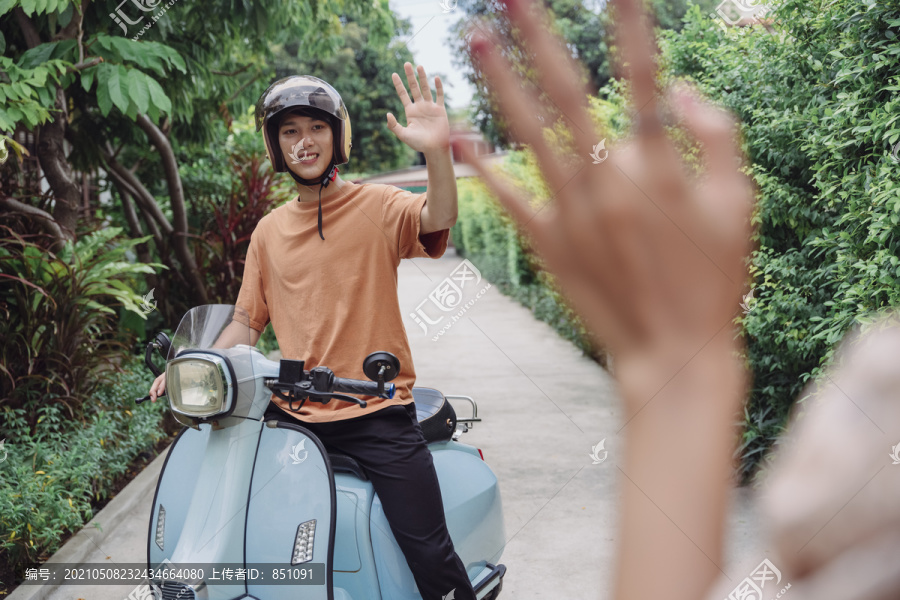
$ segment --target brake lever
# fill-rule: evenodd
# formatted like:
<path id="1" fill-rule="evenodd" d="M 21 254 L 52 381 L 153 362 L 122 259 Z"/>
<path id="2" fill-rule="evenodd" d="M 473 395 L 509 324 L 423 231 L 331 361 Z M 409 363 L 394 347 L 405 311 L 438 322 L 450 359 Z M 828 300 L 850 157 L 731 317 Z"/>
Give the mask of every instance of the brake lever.
<path id="1" fill-rule="evenodd" d="M 140 404 L 146 401 L 151 399 L 150 395 L 148 395 L 141 398 L 137 398 L 135 401 L 136 404 Z M 157 396 L 157 398 L 162 398 L 166 396 L 165 392 L 162 394 Z"/>
<path id="2" fill-rule="evenodd" d="M 344 400 L 352 402 L 358 403 L 361 408 L 367 408 L 367 402 L 358 398 L 340 393 L 334 392 L 323 394 L 328 396 L 332 398 Z"/>

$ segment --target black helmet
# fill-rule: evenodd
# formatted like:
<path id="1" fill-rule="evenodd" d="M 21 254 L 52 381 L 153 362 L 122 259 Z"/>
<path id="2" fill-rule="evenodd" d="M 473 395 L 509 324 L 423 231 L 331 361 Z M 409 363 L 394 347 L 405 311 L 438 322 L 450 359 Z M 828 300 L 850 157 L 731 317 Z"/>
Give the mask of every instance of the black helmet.
<path id="1" fill-rule="evenodd" d="M 308 108 L 310 113 L 323 113 L 332 128 L 334 144 L 332 161 L 335 166 L 347 163 L 352 145 L 350 117 L 340 95 L 330 84 L 316 77 L 304 75 L 284 78 L 272 84 L 261 96 L 256 107 L 255 118 L 257 132 L 262 128 L 267 154 L 276 172 L 284 172 L 288 171 L 278 140 L 277 126 L 281 115 L 295 108 Z"/>

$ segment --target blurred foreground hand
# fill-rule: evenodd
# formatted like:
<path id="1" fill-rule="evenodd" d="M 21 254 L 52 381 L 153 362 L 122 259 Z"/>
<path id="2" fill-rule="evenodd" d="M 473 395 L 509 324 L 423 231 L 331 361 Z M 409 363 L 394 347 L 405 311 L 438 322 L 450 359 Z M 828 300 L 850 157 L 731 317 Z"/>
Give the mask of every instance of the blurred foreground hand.
<path id="1" fill-rule="evenodd" d="M 607 138 L 589 119 L 587 95 L 567 47 L 551 34 L 541 4 L 530 0 L 504 0 L 512 23 L 526 42 L 516 55 L 530 57 L 524 66 L 564 120 L 576 156 L 564 156 L 545 142 L 542 125 L 551 121 L 535 89 L 526 87 L 506 58 L 500 40 L 476 24 L 471 31 L 470 50 L 515 137 L 534 151 L 551 198 L 533 199 L 482 165 L 466 145 L 455 144 L 514 219 L 591 332 L 611 353 L 624 404 L 625 452 L 618 465 L 622 487 L 615 598 L 622 600 L 697 600 L 721 571 L 723 529 L 733 471 L 732 456 L 738 436 L 734 426 L 746 394 L 746 375 L 735 324 L 748 273 L 754 188 L 738 166 L 743 163 L 734 118 L 709 104 L 687 85 L 663 93 L 656 84 L 657 50 L 639 0 L 613 1 L 616 43 L 631 96 L 636 135 L 628 144 L 605 151 L 600 142 Z M 666 129 L 671 113 L 700 154 L 700 173 L 690 171 Z"/>
<path id="2" fill-rule="evenodd" d="M 790 597 L 795 600 L 895 600 L 900 597 L 900 319 L 896 315 L 880 322 L 865 334 L 851 333 L 839 348 L 834 365 L 801 403 L 797 403 L 789 435 L 783 440 L 764 497 L 765 524 L 770 528 L 776 545 L 777 563 L 786 581 L 791 582 Z"/>

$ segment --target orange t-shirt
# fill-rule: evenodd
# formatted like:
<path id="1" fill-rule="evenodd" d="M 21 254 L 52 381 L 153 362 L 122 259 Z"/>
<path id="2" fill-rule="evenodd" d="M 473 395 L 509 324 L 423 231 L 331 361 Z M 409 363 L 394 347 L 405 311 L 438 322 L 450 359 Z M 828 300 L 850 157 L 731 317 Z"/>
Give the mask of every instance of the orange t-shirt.
<path id="1" fill-rule="evenodd" d="M 273 395 L 271 400 L 301 421 L 320 422 L 353 418 L 392 405 L 411 403 L 415 372 L 408 339 L 399 306 L 397 269 L 401 258 L 425 257 L 440 258 L 446 250 L 450 229 L 420 235 L 420 213 L 427 197 L 387 185 L 345 183 L 338 193 L 322 201 L 324 241 L 319 237 L 317 223 L 318 202 L 289 201 L 261 219 L 251 236 L 241 288 L 235 305 L 246 310 L 250 323 L 243 323 L 261 332 L 270 320 L 284 358 L 304 360 L 306 370 L 322 365 L 334 370 L 335 376 L 369 381 L 362 371 L 363 359 L 373 351 L 391 351 L 400 360 L 400 373 L 393 381 L 397 390 L 393 399 L 356 395 L 369 403 L 365 409 L 356 404 L 332 398 L 327 405 L 307 400 L 300 412 L 289 412 L 288 403 Z"/>

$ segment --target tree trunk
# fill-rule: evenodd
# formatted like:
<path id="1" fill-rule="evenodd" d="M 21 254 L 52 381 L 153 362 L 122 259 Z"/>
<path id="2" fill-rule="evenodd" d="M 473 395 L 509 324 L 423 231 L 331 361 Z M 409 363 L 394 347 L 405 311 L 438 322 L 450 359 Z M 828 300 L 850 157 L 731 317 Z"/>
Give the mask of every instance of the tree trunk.
<path id="1" fill-rule="evenodd" d="M 76 227 L 78 222 L 79 207 L 82 197 L 82 191 L 71 170 L 64 149 L 64 141 L 67 116 L 65 94 L 61 88 L 56 89 L 56 113 L 52 120 L 41 126 L 37 153 L 41 167 L 54 194 L 55 205 L 53 211 L 53 217 L 68 239 L 74 239 Z"/>
<path id="2" fill-rule="evenodd" d="M 136 122 L 146 133 L 151 143 L 157 150 L 161 157 L 168 187 L 173 216 L 173 224 L 172 243 L 177 257 L 183 268 L 185 277 L 191 286 L 195 300 L 200 304 L 206 304 L 208 300 L 205 282 L 199 271 L 187 243 L 188 227 L 183 189 L 174 152 L 167 138 L 146 115 L 141 114 L 137 116 Z"/>
<path id="3" fill-rule="evenodd" d="M 54 240 L 50 250 L 57 253 L 61 248 L 66 238 L 59 226 L 50 214 L 36 207 L 18 201 L 10 197 L 0 196 L 0 206 L 11 212 L 16 212 L 24 214 L 34 218 L 39 227 Z"/>
<path id="4" fill-rule="evenodd" d="M 41 168 L 54 194 L 55 203 L 53 215 L 65 238 L 74 239 L 78 218 L 79 204 L 82 194 L 81 189 L 77 184 L 65 156 L 64 143 L 67 121 L 67 111 L 66 98 L 62 87 L 56 89 L 55 110 L 51 120 L 39 128 L 37 154 Z M 33 48 L 41 43 L 39 34 L 33 23 L 19 6 L 12 11 L 28 47 Z"/>

